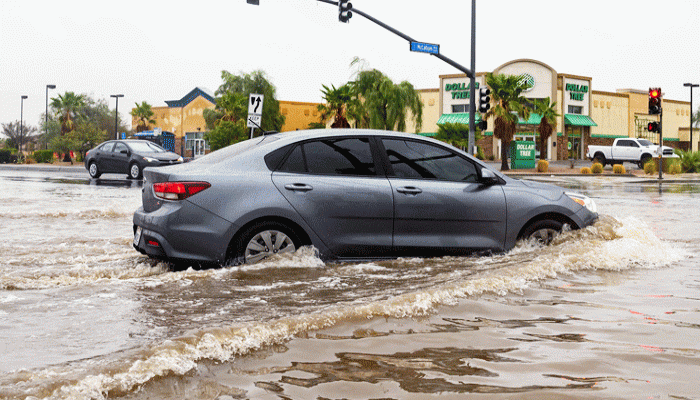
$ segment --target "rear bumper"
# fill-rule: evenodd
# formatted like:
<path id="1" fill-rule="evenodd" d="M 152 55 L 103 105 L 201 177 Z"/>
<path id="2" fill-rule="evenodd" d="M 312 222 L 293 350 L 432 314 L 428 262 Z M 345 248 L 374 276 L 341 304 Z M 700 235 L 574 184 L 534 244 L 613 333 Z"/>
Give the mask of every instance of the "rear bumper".
<path id="1" fill-rule="evenodd" d="M 185 200 L 176 202 L 166 201 L 158 210 L 148 213 L 141 206 L 133 215 L 134 233 L 139 226 L 142 230 L 138 242 L 133 244 L 136 250 L 151 257 L 169 260 L 187 260 L 206 263 L 224 263 L 228 246 L 235 230 L 231 223 Z"/>

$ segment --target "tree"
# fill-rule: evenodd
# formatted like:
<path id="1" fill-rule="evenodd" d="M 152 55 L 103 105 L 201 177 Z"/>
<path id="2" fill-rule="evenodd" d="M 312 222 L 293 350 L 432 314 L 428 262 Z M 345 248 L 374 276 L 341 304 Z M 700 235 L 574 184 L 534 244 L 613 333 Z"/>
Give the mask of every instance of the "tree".
<path id="1" fill-rule="evenodd" d="M 205 133 L 204 136 L 205 140 L 209 143 L 211 150 L 214 151 L 238 142 L 248 139 L 248 132 L 244 123 L 242 120 L 237 121 L 221 120 L 213 129 Z"/>
<path id="2" fill-rule="evenodd" d="M 19 150 L 19 145 L 22 144 L 22 146 L 25 150 L 27 144 L 36 140 L 37 134 L 37 128 L 23 124 L 21 132 L 20 131 L 20 121 L 14 121 L 16 122 L 2 123 L 2 134 L 7 137 L 7 147 L 16 148 Z"/>
<path id="3" fill-rule="evenodd" d="M 286 118 L 280 113 L 279 102 L 276 98 L 276 89 L 269 81 L 264 72 L 259 70 L 249 74 L 234 75 L 225 70 L 221 72 L 223 82 L 215 93 L 220 98 L 217 98 L 217 108 L 219 120 L 238 121 L 247 119 L 247 103 L 251 92 L 264 95 L 261 123 L 262 130 L 273 130 L 280 131 Z M 208 112 L 209 119 L 215 113 Z"/>
<path id="4" fill-rule="evenodd" d="M 422 125 L 422 113 L 423 107 L 420 95 L 409 82 L 404 81 L 397 85 L 392 82 L 388 77 L 378 70 L 374 69 L 358 72 L 355 80 L 349 83 L 352 90 L 353 99 L 348 110 L 348 116 L 355 121 L 356 127 L 402 131 L 406 130 L 407 111 L 411 111 L 416 127 L 416 131 L 419 131 Z"/>
<path id="5" fill-rule="evenodd" d="M 77 95 L 73 92 L 65 92 L 65 95 L 60 95 L 56 98 L 52 98 L 51 107 L 55 114 L 59 115 L 59 120 L 61 124 L 61 135 L 64 135 L 72 131 L 75 127 L 75 120 L 80 117 L 82 111 L 86 104 L 85 95 Z"/>
<path id="6" fill-rule="evenodd" d="M 347 83 L 337 88 L 332 84 L 330 89 L 326 85 L 322 85 L 323 89 L 321 92 L 326 103 L 318 105 L 317 108 L 320 113 L 320 121 L 325 128 L 325 124 L 329 119 L 333 118 L 333 123 L 331 124 L 331 128 L 350 128 L 350 125 L 345 115 L 348 105 L 352 100 L 352 89 Z"/>
<path id="7" fill-rule="evenodd" d="M 443 141 L 457 147 L 464 148 L 468 147 L 469 126 L 462 123 L 446 123 L 438 125 L 438 130 L 435 139 Z M 477 129 L 475 133 L 475 142 L 479 141 L 482 137 L 482 132 Z"/>
<path id="8" fill-rule="evenodd" d="M 510 149 L 510 143 L 513 138 L 519 118 L 528 119 L 530 112 L 528 105 L 528 100 L 524 97 L 520 95 L 526 87 L 527 83 L 519 77 L 510 75 L 487 73 L 486 80 L 487 87 L 490 87 L 494 105 L 482 118 L 495 117 L 494 136 L 501 140 L 501 170 L 509 170 L 508 160 Z"/>
<path id="9" fill-rule="evenodd" d="M 556 112 L 556 102 L 550 102 L 550 98 L 548 97 L 544 99 L 535 99 L 533 105 L 533 112 L 534 112 L 541 116 L 540 124 L 538 125 L 537 129 L 540 139 L 540 159 L 545 160 L 547 159 L 547 148 L 546 144 L 549 138 L 556 128 L 556 117 L 560 115 Z"/>
<path id="10" fill-rule="evenodd" d="M 148 130 L 152 124 L 154 124 L 157 122 L 153 119 L 154 113 L 152 106 L 145 101 L 140 104 L 135 101 L 135 107 L 130 113 L 133 117 L 137 118 L 137 123 L 136 132 L 140 132 Z"/>
<path id="11" fill-rule="evenodd" d="M 87 151 L 109 138 L 107 130 L 101 128 L 97 122 L 91 119 L 86 118 L 78 120 L 76 127 L 72 132 L 67 135 L 71 141 L 73 150 L 77 150 L 80 153 L 83 160 Z"/>

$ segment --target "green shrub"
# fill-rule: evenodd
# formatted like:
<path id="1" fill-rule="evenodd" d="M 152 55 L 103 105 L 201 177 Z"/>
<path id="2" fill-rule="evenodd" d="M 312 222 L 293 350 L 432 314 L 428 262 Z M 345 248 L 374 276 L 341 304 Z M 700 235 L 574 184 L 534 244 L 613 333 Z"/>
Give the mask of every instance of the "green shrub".
<path id="1" fill-rule="evenodd" d="M 676 150 L 676 154 L 678 154 L 680 158 L 680 163 L 682 172 L 693 173 L 700 172 L 700 152 L 696 152 Z"/>
<path id="2" fill-rule="evenodd" d="M 6 149 L 0 149 L 0 163 L 10 163 L 11 161 L 11 156 L 12 152 L 10 150 Z"/>
<path id="3" fill-rule="evenodd" d="M 38 163 L 51 163 L 53 160 L 53 154 L 54 154 L 52 150 L 38 150 L 33 153 L 34 160 Z"/>
<path id="4" fill-rule="evenodd" d="M 581 174 L 591 174 L 591 168 L 587 167 L 582 167 L 580 171 Z"/>
<path id="5" fill-rule="evenodd" d="M 668 173 L 673 174 L 673 175 L 680 174 L 682 171 L 682 167 L 680 162 L 676 162 L 678 163 L 672 163 L 669 167 Z"/>
<path id="6" fill-rule="evenodd" d="M 615 164 L 613 167 L 613 172 L 616 174 L 624 174 L 627 172 L 622 164 Z"/>
<path id="7" fill-rule="evenodd" d="M 549 163 L 545 160 L 539 160 L 537 164 L 537 172 L 546 173 L 548 170 Z"/>
<path id="8" fill-rule="evenodd" d="M 603 165 L 600 163 L 594 162 L 591 167 L 591 172 L 595 174 L 601 174 L 603 171 Z"/>

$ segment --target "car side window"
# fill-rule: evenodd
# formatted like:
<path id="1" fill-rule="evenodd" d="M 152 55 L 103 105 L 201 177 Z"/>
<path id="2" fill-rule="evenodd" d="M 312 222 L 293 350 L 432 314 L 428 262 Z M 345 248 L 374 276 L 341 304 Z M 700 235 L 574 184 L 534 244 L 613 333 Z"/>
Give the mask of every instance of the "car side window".
<path id="1" fill-rule="evenodd" d="M 432 144 L 400 139 L 383 139 L 384 146 L 395 176 L 402 178 L 434 179 L 451 181 L 478 182 L 478 175 L 476 167 L 472 162 L 447 149 Z"/>
<path id="2" fill-rule="evenodd" d="M 368 138 L 341 138 L 339 139 L 325 139 L 306 142 L 296 147 L 287 158 L 280 169 L 287 172 L 303 172 L 322 175 L 371 176 L 376 175 L 376 169 Z"/>
<path id="3" fill-rule="evenodd" d="M 128 150 L 125 144 L 119 142 L 115 144 L 113 152 L 118 153 L 119 153 L 123 150 Z"/>
<path id="4" fill-rule="evenodd" d="M 114 144 L 113 142 L 110 142 L 106 143 L 102 146 L 100 148 L 101 151 L 107 152 L 111 152 L 113 148 Z"/>

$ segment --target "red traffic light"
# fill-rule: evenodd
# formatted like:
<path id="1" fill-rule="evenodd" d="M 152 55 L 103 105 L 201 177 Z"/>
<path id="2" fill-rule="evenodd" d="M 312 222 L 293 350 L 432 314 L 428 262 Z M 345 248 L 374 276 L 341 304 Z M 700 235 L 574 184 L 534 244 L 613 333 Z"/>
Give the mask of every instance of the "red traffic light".
<path id="1" fill-rule="evenodd" d="M 658 133 L 659 129 L 658 128 L 658 122 L 649 122 L 648 125 L 648 131 L 651 132 Z"/>
<path id="2" fill-rule="evenodd" d="M 660 97 L 661 95 L 661 90 L 658 88 L 650 88 L 649 91 L 649 97 L 655 99 Z"/>

